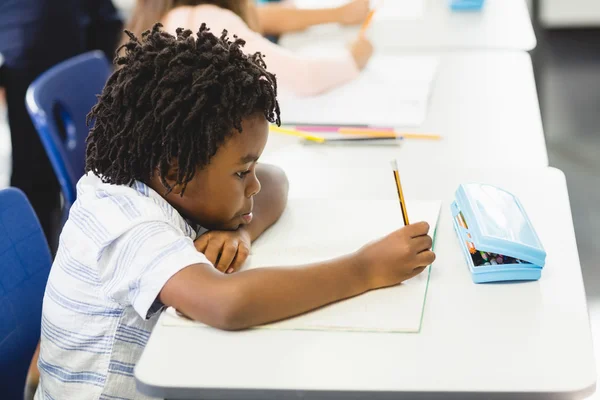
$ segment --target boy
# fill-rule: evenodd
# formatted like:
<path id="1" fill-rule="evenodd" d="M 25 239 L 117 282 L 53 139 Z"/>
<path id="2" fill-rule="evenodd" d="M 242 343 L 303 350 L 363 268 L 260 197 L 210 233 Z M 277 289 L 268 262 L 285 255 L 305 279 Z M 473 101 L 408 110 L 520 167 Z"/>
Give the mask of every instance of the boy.
<path id="1" fill-rule="evenodd" d="M 40 364 L 41 380 L 36 399 L 137 399 L 133 371 L 161 309 L 170 305 L 192 318 L 221 329 L 236 330 L 292 316 L 338 300 L 410 279 L 434 260 L 427 223 L 414 224 L 338 259 L 292 268 L 266 268 L 236 272 L 247 258 L 251 242 L 279 218 L 286 204 L 287 180 L 279 169 L 256 163 L 267 141 L 268 122 L 280 123 L 275 77 L 267 71 L 260 54 L 246 55 L 242 52 L 243 40 L 214 37 L 203 24 L 194 40 L 190 31 L 177 30 L 177 38 L 163 32 L 158 24 L 139 41 L 131 34 L 124 56 L 115 59 L 119 68 L 110 78 L 90 116 L 94 121 L 87 144 L 87 174 L 78 182 L 78 196 L 61 235 L 59 250 L 48 281 L 43 310 Z"/>

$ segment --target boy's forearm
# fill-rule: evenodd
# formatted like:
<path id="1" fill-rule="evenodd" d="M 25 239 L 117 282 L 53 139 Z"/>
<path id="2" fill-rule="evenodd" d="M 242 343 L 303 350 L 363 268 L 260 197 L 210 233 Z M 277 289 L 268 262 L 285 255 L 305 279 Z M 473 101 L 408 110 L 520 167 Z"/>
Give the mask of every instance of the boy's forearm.
<path id="1" fill-rule="evenodd" d="M 208 265 L 191 266 L 179 272 L 165 286 L 160 296 L 164 304 L 173 306 L 191 318 L 224 330 L 238 330 L 279 320 L 306 312 L 339 300 L 355 296 L 369 290 L 365 266 L 360 255 L 354 254 L 331 260 L 304 266 L 259 268 L 228 275 L 220 274 Z"/>
<path id="2" fill-rule="evenodd" d="M 289 187 L 286 175 L 280 168 L 266 164 L 258 164 L 256 173 L 261 185 L 261 190 L 254 198 L 253 221 L 242 228 L 247 230 L 252 241 L 256 239 L 268 228 L 279 219 L 285 208 L 287 203 L 288 187 Z"/>
<path id="3" fill-rule="evenodd" d="M 267 34 L 277 35 L 285 33 L 303 30 L 311 26 L 320 24 L 337 22 L 338 18 L 338 10 L 334 8 L 312 9 L 299 9 L 283 5 L 267 5 L 257 8 L 257 14 L 260 27 L 263 34 Z"/>

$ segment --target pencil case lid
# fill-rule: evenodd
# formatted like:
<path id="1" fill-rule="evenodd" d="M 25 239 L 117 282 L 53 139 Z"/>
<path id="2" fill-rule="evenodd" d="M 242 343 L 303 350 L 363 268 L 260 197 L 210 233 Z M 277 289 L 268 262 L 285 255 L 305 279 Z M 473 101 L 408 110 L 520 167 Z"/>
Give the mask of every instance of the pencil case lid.
<path id="1" fill-rule="evenodd" d="M 507 191 L 491 185 L 470 183 L 460 185 L 456 192 L 456 205 L 463 216 L 467 225 L 467 233 L 477 250 L 507 255 L 531 263 L 533 267 L 541 268 L 545 265 L 546 253 L 531 222 L 517 197 Z"/>

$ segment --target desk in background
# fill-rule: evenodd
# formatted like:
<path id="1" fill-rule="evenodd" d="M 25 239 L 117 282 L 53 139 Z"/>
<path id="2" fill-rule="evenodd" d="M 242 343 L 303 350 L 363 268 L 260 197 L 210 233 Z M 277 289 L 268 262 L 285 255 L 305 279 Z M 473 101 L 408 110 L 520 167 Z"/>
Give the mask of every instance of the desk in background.
<path id="1" fill-rule="evenodd" d="M 529 55 L 523 52 L 502 51 L 468 52 L 442 53 L 438 73 L 433 86 L 426 122 L 418 130 L 423 132 L 443 135 L 442 141 L 407 140 L 399 147 L 368 147 L 370 151 L 363 151 L 365 146 L 304 145 L 297 138 L 272 133 L 261 161 L 279 163 L 285 167 L 297 165 L 386 166 L 393 157 L 412 162 L 411 168 L 426 168 L 430 164 L 461 165 L 477 167 L 492 166 L 548 166 L 548 160 L 533 71 Z M 286 110 L 282 109 L 282 119 L 285 123 Z M 364 96 L 374 95 L 365 92 Z"/>
<path id="2" fill-rule="evenodd" d="M 396 21 L 382 21 L 371 25 L 368 34 L 377 50 L 384 53 L 392 53 L 407 50 L 446 50 L 462 49 L 477 50 L 487 49 L 531 51 L 536 45 L 536 40 L 527 6 L 524 0 L 486 0 L 483 9 L 479 12 L 456 12 L 449 9 L 448 0 L 424 0 L 423 15 L 418 19 L 400 19 Z M 317 43 L 321 46 L 340 46 L 353 39 L 359 31 L 359 27 L 342 27 L 331 24 L 314 27 L 304 32 L 283 35 L 280 40 L 281 45 L 290 49 L 297 50 L 307 45 Z M 324 7 L 328 4 L 339 4 L 340 1 L 295 0 L 299 7 L 320 6 Z"/>

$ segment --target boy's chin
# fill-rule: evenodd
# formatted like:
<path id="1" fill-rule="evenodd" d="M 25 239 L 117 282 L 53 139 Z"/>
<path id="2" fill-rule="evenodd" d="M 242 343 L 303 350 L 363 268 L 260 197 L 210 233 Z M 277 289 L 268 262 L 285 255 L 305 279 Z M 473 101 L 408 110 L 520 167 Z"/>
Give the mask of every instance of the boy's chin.
<path id="1" fill-rule="evenodd" d="M 230 231 L 234 231 L 239 229 L 242 225 L 240 222 L 236 221 L 230 221 L 226 223 L 223 223 L 215 224 L 209 227 L 204 227 L 209 230 Z"/>

